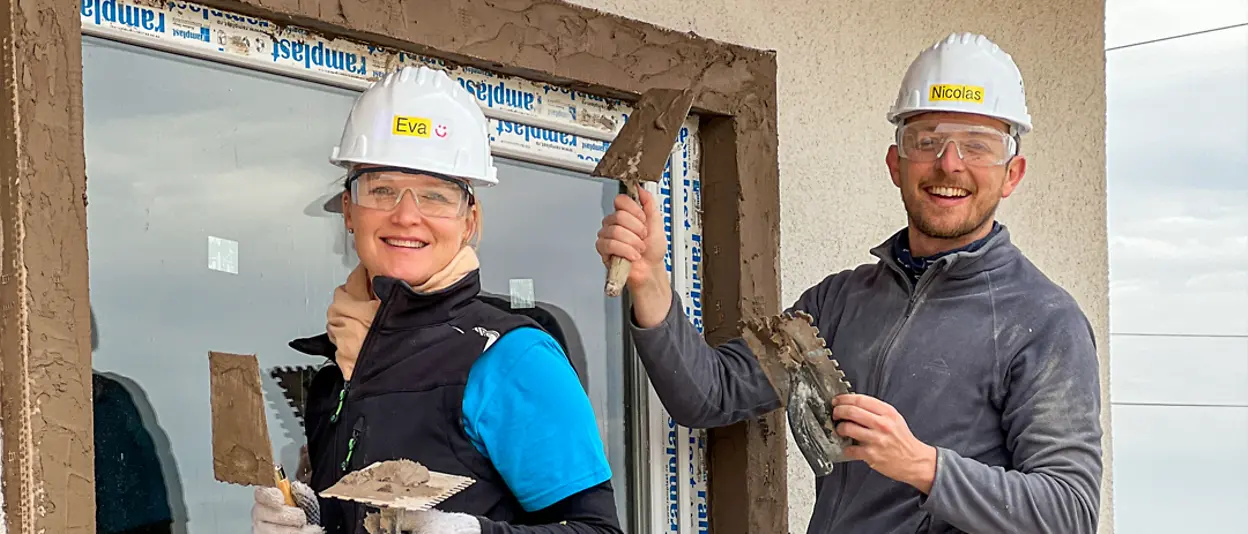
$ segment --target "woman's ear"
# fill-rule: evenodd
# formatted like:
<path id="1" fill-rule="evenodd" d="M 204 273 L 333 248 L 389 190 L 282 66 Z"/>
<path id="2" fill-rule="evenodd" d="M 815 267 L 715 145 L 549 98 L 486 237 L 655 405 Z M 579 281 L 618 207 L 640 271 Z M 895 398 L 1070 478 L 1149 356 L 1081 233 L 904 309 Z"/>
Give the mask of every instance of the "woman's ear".
<path id="1" fill-rule="evenodd" d="M 466 245 L 476 246 L 480 241 L 482 222 L 482 214 L 479 203 L 474 203 L 467 219 L 467 226 L 464 237 L 463 244 Z"/>
<path id="2" fill-rule="evenodd" d="M 344 223 L 347 230 L 350 234 L 354 232 L 353 224 L 351 219 L 350 202 L 350 191 L 344 191 L 341 198 L 342 204 L 342 211 L 344 219 Z"/>

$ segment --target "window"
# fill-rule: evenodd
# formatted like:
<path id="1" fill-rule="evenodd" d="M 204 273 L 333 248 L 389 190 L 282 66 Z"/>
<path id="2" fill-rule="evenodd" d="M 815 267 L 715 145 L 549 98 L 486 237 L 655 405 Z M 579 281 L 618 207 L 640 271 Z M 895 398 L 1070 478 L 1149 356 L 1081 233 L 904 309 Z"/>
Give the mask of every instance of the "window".
<path id="1" fill-rule="evenodd" d="M 1208 533 L 1239 532 L 1237 508 L 1248 501 L 1248 490 L 1233 482 L 1248 474 L 1248 311 L 1243 304 L 1248 296 L 1248 107 L 1248 6 L 1240 0 L 1208 0 L 1178 4 L 1159 1 L 1115 0 L 1107 4 L 1108 173 L 1111 294 L 1111 388 L 1114 454 L 1115 525 L 1122 532 L 1184 531 Z"/>
<path id="2" fill-rule="evenodd" d="M 161 469 L 143 473 L 145 490 L 158 491 L 162 480 L 174 521 L 191 533 L 242 532 L 250 530 L 251 489 L 216 482 L 213 475 L 207 351 L 259 354 L 275 457 L 294 474 L 303 430 L 290 407 L 277 404 L 285 396 L 266 372 L 278 367 L 317 366 L 321 363 L 287 348 L 288 340 L 321 332 L 332 292 L 355 264 L 341 221 L 319 213 L 314 202 L 332 189 L 336 174 L 325 158 L 353 101 L 351 92 L 93 39 L 84 39 L 84 120 L 88 183 L 88 223 L 92 312 L 99 331 L 92 364 L 96 373 L 126 386 L 126 392 L 141 405 L 142 425 L 131 429 L 141 444 L 149 433 L 154 451 L 127 448 L 129 441 L 107 439 L 122 423 L 96 405 L 97 439 L 97 506 L 101 533 L 130 526 L 127 512 L 149 499 L 142 493 L 109 491 L 111 470 L 128 471 L 127 458 L 155 453 Z"/>
<path id="3" fill-rule="evenodd" d="M 251 489 L 219 483 L 212 477 L 207 352 L 258 353 L 276 458 L 293 475 L 303 441 L 301 425 L 280 379 L 307 373 L 322 362 L 288 349 L 289 339 L 322 332 L 331 293 L 357 262 L 339 216 L 323 209 L 340 189 L 340 171 L 326 161 L 357 91 L 380 72 L 378 54 L 394 53 L 353 43 L 324 43 L 296 28 L 286 28 L 276 41 L 256 31 L 269 23 L 181 2 L 158 8 L 120 2 L 112 10 L 93 0 L 82 4 L 84 36 L 84 113 L 88 184 L 88 226 L 94 330 L 93 361 L 96 378 L 97 482 L 101 532 L 171 518 L 178 533 L 240 532 L 248 530 Z M 628 108 L 621 103 L 465 67 L 460 80 L 487 108 L 501 186 L 479 192 L 486 214 L 481 250 L 484 292 L 507 299 L 531 289 L 535 305 L 556 317 L 595 410 L 612 468 L 619 512 L 627 532 L 706 532 L 708 516 L 703 432 L 676 427 L 649 392 L 636 358 L 626 358 L 622 302 L 603 296 L 603 270 L 591 245 L 619 185 L 587 174 Z M 654 189 L 665 203 L 670 238 L 669 265 L 690 316 L 700 329 L 700 233 L 696 117 L 683 130 L 664 182 Z M 400 61 L 439 63 L 436 59 L 400 55 Z"/>

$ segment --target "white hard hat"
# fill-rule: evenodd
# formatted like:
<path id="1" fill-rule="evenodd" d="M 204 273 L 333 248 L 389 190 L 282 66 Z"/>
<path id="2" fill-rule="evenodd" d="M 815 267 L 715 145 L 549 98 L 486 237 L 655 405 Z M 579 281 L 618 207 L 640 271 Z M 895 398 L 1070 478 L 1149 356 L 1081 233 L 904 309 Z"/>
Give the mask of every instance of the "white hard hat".
<path id="1" fill-rule="evenodd" d="M 425 66 L 415 67 L 408 66 L 376 80 L 357 98 L 344 127 L 339 145 L 333 148 L 330 163 L 349 168 L 353 163 L 402 167 L 467 180 L 472 186 L 491 186 L 499 183 L 489 144 L 488 122 L 475 98 L 445 73 Z"/>
<path id="2" fill-rule="evenodd" d="M 907 117 L 921 112 L 940 111 L 972 113 L 997 118 L 1010 124 L 1014 135 L 1025 134 L 1032 129 L 1031 118 L 1027 109 L 1024 86 L 1020 70 L 1009 55 L 983 35 L 967 33 L 954 33 L 920 53 L 907 70 L 894 104 L 887 117 L 892 124 L 899 124 Z"/>

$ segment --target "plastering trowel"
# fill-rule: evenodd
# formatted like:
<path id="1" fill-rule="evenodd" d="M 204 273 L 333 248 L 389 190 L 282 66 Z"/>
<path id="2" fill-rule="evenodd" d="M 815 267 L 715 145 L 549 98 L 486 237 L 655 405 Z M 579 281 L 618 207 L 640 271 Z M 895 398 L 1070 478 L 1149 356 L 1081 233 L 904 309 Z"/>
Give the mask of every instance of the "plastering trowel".
<path id="1" fill-rule="evenodd" d="M 661 178 L 681 128 L 689 113 L 695 96 L 692 90 L 660 89 L 651 89 L 644 92 L 633 107 L 633 111 L 592 172 L 593 176 L 620 180 L 625 186 L 626 194 L 635 201 L 639 201 L 638 190 L 643 182 L 658 182 Z M 609 263 L 605 291 L 608 296 L 615 297 L 621 295 L 631 269 L 631 263 L 628 259 L 612 256 Z"/>
<path id="2" fill-rule="evenodd" d="M 845 446 L 853 445 L 853 441 L 837 434 L 832 416 L 833 408 L 832 400 L 838 395 L 851 393 L 852 389 L 813 323 L 812 316 L 798 310 L 793 314 L 784 314 L 743 321 L 743 338 L 760 363 L 761 367 L 786 408 L 789 423 L 796 443 L 817 476 L 826 476 L 832 472 L 834 464 L 849 461 L 844 455 Z"/>
<path id="3" fill-rule="evenodd" d="M 391 460 L 374 463 L 362 469 L 344 475 L 336 484 L 319 493 L 323 497 L 357 502 L 377 507 L 381 512 L 366 515 L 365 529 L 372 534 L 399 534 L 405 511 L 426 511 L 465 489 L 475 482 L 472 478 L 433 472 L 420 464 L 407 460 Z"/>
<path id="4" fill-rule="evenodd" d="M 213 460 L 214 476 L 218 481 L 249 486 L 278 487 L 282 492 L 288 506 L 295 506 L 289 483 L 281 466 L 274 463 L 261 388 L 259 366 L 255 355 L 243 355 L 209 352 L 210 368 Z"/>
<path id="5" fill-rule="evenodd" d="M 218 481 L 249 486 L 279 487 L 282 491 L 288 506 L 296 506 L 289 484 L 281 467 L 274 464 L 261 386 L 260 373 L 256 356 L 211 352 L 210 357 L 214 474 Z M 474 479 L 431 471 L 407 459 L 374 463 L 363 469 L 345 475 L 335 484 L 321 493 L 323 497 L 354 501 L 381 507 L 384 517 L 399 518 L 395 511 L 421 511 L 430 509 L 474 483 Z M 307 368 L 279 368 L 272 371 L 289 402 L 295 407 L 299 425 L 303 424 L 302 403 L 308 377 L 315 371 Z"/>

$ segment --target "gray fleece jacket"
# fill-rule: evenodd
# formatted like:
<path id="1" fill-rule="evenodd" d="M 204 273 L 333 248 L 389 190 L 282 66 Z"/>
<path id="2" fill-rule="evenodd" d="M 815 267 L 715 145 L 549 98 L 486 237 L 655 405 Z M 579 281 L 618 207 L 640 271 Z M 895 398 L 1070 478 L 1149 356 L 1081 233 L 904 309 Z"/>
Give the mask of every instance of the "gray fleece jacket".
<path id="1" fill-rule="evenodd" d="M 946 255 L 933 263 L 913 285 L 889 250 L 900 233 L 871 251 L 880 261 L 835 274 L 804 292 L 791 309 L 809 312 L 855 390 L 894 405 L 918 439 L 938 449 L 936 478 L 930 496 L 875 472 L 862 462 L 839 463 L 832 474 L 817 480 L 816 504 L 807 533 L 931 533 L 1092 534 L 1097 529 L 1102 467 L 1098 361 L 1092 328 L 1072 297 L 1043 274 L 1011 242 L 1004 227 L 977 250 Z M 717 347 L 709 346 L 684 316 L 676 296 L 665 322 L 649 330 L 630 325 L 637 349 L 657 394 L 676 422 L 692 428 L 727 426 L 780 408 L 780 402 L 748 347 L 738 338 Z"/>

